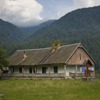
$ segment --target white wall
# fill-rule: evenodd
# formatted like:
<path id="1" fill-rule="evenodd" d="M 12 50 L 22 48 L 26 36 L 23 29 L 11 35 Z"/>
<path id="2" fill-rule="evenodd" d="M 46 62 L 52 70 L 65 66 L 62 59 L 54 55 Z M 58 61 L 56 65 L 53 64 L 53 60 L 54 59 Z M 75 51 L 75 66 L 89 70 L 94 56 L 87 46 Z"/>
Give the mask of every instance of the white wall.
<path id="1" fill-rule="evenodd" d="M 75 66 L 66 66 L 66 76 L 69 76 L 69 72 L 73 72 L 74 73 L 76 69 L 75 70 Z"/>
<path id="2" fill-rule="evenodd" d="M 57 66 L 58 68 L 58 73 L 64 73 L 64 66 L 62 65 L 47 65 L 45 66 L 41 65 L 43 66 L 38 66 L 36 67 L 37 73 L 42 73 L 42 67 L 46 67 L 46 73 L 49 73 L 50 70 L 50 73 L 54 73 L 54 66 Z M 29 73 L 29 67 L 28 66 L 26 67 L 23 66 L 22 69 L 22 73 Z M 19 73 L 19 67 L 15 66 L 17 67 L 14 67 L 14 73 Z M 13 68 L 9 68 L 10 72 L 9 70 L 10 74 L 13 70 Z M 32 72 L 33 74 L 34 72 L 34 66 Z"/>
<path id="3" fill-rule="evenodd" d="M 40 66 L 36 67 L 37 71 L 37 73 L 42 73 L 42 67 L 46 67 L 47 69 L 46 68 L 46 73 L 49 73 L 49 69 L 51 74 L 52 73 L 54 73 L 54 66 L 57 66 L 58 68 L 58 73 L 65 73 L 67 77 L 68 75 L 69 77 L 69 72 L 75 73 L 76 71 L 76 66 L 66 66 L 65 64 L 66 68 L 67 69 L 65 69 L 64 65 L 47 65 L 49 66 L 45 65 L 47 66 Z M 29 67 L 22 67 L 22 73 L 29 73 Z M 15 73 L 19 73 L 19 67 L 15 67 L 14 72 Z M 79 65 L 77 68 L 77 72 L 82 72 L 82 69 Z M 31 72 L 34 73 L 34 70 Z M 10 70 L 12 70 L 11 67 Z M 64 71 L 66 70 L 66 72 Z M 34 69 L 34 68 L 33 67 L 33 69 Z"/>
<path id="4" fill-rule="evenodd" d="M 50 70 L 50 73 L 54 73 L 54 66 L 53 65 L 49 65 L 47 66 L 37 67 L 37 73 L 42 73 L 42 67 L 46 67 L 46 73 L 49 73 Z M 64 73 L 64 66 L 62 65 L 56 65 L 58 68 L 58 73 Z"/>
<path id="5" fill-rule="evenodd" d="M 29 73 L 29 67 L 23 67 L 22 73 Z"/>
<path id="6" fill-rule="evenodd" d="M 42 74 L 42 67 L 46 67 L 47 69 L 46 68 L 46 73 L 49 73 L 49 69 L 51 74 L 54 74 L 54 66 L 57 66 L 58 68 L 58 73 L 64 73 L 65 77 L 69 77 L 69 73 L 72 72 L 72 73 L 76 73 L 76 68 L 77 70 L 77 73 L 82 73 L 82 67 L 84 66 L 77 66 L 77 69 L 76 66 L 75 65 L 71 66 L 72 65 L 48 65 L 44 66 L 38 66 L 36 67 L 37 71 L 36 73 L 38 73 Z M 28 66 L 26 67 L 23 66 L 22 69 L 22 73 L 29 73 L 29 67 Z M 19 73 L 19 67 L 15 67 L 14 72 L 15 74 Z M 9 68 L 10 71 L 8 72 L 11 73 L 12 72 L 12 68 Z M 33 69 L 32 74 L 34 74 L 34 66 Z M 95 72 L 93 74 L 95 77 Z"/>
<path id="7" fill-rule="evenodd" d="M 69 76 L 70 71 L 72 73 L 76 73 L 77 70 L 77 73 L 82 73 L 82 66 L 77 66 L 77 69 L 75 65 L 71 66 L 66 66 L 66 76 Z"/>
<path id="8" fill-rule="evenodd" d="M 42 68 L 41 67 L 37 67 L 37 73 L 42 73 Z"/>

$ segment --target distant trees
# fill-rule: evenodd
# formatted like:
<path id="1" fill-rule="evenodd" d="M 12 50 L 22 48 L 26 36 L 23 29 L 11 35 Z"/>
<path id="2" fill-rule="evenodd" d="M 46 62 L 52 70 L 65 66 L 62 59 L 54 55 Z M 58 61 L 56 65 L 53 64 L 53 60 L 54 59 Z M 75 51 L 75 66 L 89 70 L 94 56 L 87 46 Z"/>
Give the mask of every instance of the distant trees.
<path id="1" fill-rule="evenodd" d="M 5 58 L 5 51 L 2 49 L 0 49 L 0 69 L 2 69 L 4 67 L 8 66 L 8 63 L 6 59 Z"/>

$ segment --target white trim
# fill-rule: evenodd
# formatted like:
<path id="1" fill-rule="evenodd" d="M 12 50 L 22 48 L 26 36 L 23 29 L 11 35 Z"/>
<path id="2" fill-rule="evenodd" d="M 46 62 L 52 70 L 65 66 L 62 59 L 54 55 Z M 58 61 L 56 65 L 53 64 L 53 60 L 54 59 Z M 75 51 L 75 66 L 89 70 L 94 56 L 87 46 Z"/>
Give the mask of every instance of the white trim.
<path id="1" fill-rule="evenodd" d="M 64 65 L 64 72 L 65 76 L 64 74 L 66 80 L 66 65 Z"/>

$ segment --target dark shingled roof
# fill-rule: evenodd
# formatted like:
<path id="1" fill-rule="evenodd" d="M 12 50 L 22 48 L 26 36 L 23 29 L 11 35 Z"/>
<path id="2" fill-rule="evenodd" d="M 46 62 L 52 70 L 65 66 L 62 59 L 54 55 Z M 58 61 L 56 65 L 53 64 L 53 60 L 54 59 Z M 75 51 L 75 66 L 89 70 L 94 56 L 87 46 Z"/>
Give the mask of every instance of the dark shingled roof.
<path id="1" fill-rule="evenodd" d="M 49 48 L 33 49 L 17 50 L 13 55 L 8 58 L 9 64 L 12 65 L 33 65 L 48 64 L 52 64 L 65 63 L 67 61 L 74 51 L 80 44 L 81 43 L 75 43 L 77 44 L 66 45 L 62 46 L 58 49 L 57 50 L 52 52 L 52 48 L 51 47 Z M 23 58 L 23 53 L 24 51 L 27 56 L 27 58 L 23 60 L 24 56 Z"/>

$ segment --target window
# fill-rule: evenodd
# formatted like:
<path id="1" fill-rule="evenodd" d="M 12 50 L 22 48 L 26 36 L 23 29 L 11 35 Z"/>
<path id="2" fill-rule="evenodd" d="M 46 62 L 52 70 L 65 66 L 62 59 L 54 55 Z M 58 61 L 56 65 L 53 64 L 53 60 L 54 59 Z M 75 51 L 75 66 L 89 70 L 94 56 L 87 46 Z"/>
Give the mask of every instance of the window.
<path id="1" fill-rule="evenodd" d="M 32 67 L 29 67 L 29 73 L 32 73 Z"/>
<path id="2" fill-rule="evenodd" d="M 81 54 L 79 54 L 80 59 L 81 61 Z"/>
<path id="3" fill-rule="evenodd" d="M 56 66 L 54 66 L 54 73 L 58 73 L 58 67 Z"/>
<path id="4" fill-rule="evenodd" d="M 22 73 L 22 67 L 19 67 L 19 73 Z"/>
<path id="5" fill-rule="evenodd" d="M 42 73 L 46 73 L 46 67 L 42 67 Z"/>

